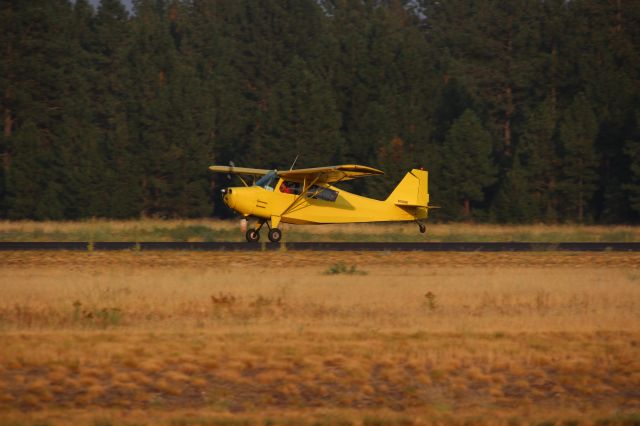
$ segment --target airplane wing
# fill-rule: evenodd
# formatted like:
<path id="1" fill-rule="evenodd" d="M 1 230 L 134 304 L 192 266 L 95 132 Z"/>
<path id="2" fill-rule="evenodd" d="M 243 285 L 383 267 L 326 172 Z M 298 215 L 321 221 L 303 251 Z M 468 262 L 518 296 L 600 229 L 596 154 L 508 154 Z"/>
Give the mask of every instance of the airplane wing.
<path id="1" fill-rule="evenodd" d="M 224 166 L 214 165 L 209 167 L 209 171 L 210 170 L 214 172 L 231 174 L 248 175 L 257 177 L 266 175 L 270 170 L 266 169 L 260 169 L 240 167 L 230 166 Z"/>
<path id="2" fill-rule="evenodd" d="M 351 180 L 362 177 L 385 174 L 383 172 L 372 167 L 357 165 L 338 165 L 334 166 L 312 168 L 300 169 L 285 171 L 279 171 L 278 176 L 284 179 L 288 180 L 301 182 L 305 180 L 308 182 L 315 180 L 316 184 L 329 183 L 329 184 L 341 181 Z"/>

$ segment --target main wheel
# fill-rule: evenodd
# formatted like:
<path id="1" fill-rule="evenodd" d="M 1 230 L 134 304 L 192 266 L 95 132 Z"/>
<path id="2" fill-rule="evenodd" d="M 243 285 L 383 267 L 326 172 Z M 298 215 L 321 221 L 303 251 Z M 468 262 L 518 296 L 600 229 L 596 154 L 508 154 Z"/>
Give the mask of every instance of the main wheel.
<path id="1" fill-rule="evenodd" d="M 260 238 L 260 233 L 254 229 L 251 229 L 247 231 L 245 235 L 248 242 L 258 242 Z"/>
<path id="2" fill-rule="evenodd" d="M 282 236 L 282 232 L 277 228 L 273 228 L 269 230 L 268 236 L 269 240 L 273 242 L 279 242 Z"/>
<path id="3" fill-rule="evenodd" d="M 426 229 L 425 225 L 420 223 L 419 222 L 419 227 L 420 233 L 425 233 Z"/>

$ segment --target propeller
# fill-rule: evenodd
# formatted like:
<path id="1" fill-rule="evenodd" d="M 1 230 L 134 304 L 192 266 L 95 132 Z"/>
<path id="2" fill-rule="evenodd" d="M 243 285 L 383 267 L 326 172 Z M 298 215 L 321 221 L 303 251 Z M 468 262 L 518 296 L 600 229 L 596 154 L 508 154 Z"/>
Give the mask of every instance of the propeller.
<path id="1" fill-rule="evenodd" d="M 235 165 L 233 161 L 229 161 L 229 166 L 232 170 L 235 166 Z M 221 188 L 221 193 L 224 194 L 227 192 L 227 188 L 223 188 L 222 190 Z M 227 179 L 230 180 L 231 180 L 232 177 L 230 173 L 227 174 Z"/>
<path id="2" fill-rule="evenodd" d="M 235 166 L 234 162 L 233 161 L 229 161 L 229 165 L 232 170 Z M 228 180 L 229 179 L 231 179 L 231 175 L 229 172 L 227 175 Z"/>

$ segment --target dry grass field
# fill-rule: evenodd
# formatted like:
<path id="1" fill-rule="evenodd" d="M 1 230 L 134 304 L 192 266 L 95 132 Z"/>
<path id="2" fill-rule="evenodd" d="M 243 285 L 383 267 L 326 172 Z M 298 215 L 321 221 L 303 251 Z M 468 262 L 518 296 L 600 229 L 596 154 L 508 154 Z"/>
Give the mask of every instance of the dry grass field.
<path id="1" fill-rule="evenodd" d="M 142 252 L 6 252 L 0 254 L 0 425 L 135 425 L 290 425 L 557 424 L 640 424 L 640 254 L 614 253 L 328 253 L 294 252 L 260 253 Z"/>

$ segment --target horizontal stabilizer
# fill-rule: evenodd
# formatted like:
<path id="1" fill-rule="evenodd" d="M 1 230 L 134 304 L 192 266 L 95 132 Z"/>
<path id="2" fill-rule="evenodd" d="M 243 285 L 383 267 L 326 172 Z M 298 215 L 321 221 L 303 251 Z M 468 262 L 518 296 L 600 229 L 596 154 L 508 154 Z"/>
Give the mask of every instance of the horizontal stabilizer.
<path id="1" fill-rule="evenodd" d="M 400 200 L 394 204 L 401 207 L 425 207 L 425 205 L 421 204 L 415 204 L 403 203 L 402 200 Z"/>

